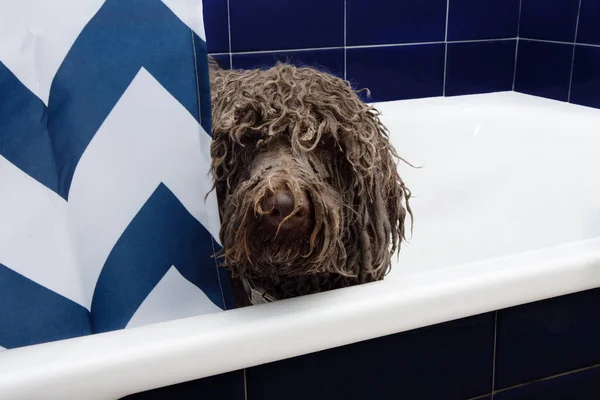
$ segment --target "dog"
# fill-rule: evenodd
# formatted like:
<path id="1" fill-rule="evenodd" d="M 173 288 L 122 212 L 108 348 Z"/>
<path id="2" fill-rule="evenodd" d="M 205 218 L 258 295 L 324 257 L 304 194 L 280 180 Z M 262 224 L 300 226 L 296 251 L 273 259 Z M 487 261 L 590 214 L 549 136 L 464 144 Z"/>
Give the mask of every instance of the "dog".
<path id="1" fill-rule="evenodd" d="M 362 101 L 349 82 L 317 69 L 280 63 L 270 69 L 224 70 L 211 58 L 209 64 L 212 112 L 211 166 L 222 224 L 220 237 L 223 247 L 219 254 L 230 274 L 236 303 L 240 307 L 381 280 L 391 268 L 391 258 L 405 239 L 405 221 L 412 213 L 409 202 L 411 193 L 398 173 L 398 162 L 403 161 L 389 141 L 389 133 L 380 120 L 378 111 Z"/>

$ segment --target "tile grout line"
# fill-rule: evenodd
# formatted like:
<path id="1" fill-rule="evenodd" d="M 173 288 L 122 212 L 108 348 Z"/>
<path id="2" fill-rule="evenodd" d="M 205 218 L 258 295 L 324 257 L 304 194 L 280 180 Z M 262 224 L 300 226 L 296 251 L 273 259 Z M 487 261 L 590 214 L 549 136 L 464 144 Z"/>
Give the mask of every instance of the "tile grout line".
<path id="1" fill-rule="evenodd" d="M 244 400 L 248 400 L 247 382 L 247 370 L 245 367 L 243 371 L 244 385 Z"/>
<path id="2" fill-rule="evenodd" d="M 553 379 L 562 377 L 594 369 L 600 368 L 600 364 L 595 364 L 590 366 L 584 367 L 569 371 L 553 375 L 537 379 L 508 387 L 502 389 L 496 390 L 492 392 L 492 396 L 498 393 L 506 392 L 515 389 L 524 387 L 533 384 L 540 382 L 548 381 Z"/>
<path id="3" fill-rule="evenodd" d="M 395 47 L 412 46 L 421 45 L 442 44 L 446 42 L 444 41 L 434 41 L 430 42 L 424 42 L 402 43 L 385 44 L 369 45 L 360 45 L 348 46 L 348 48 L 353 49 L 376 48 Z"/>
<path id="4" fill-rule="evenodd" d="M 515 50 L 514 68 L 513 75 L 513 81 L 512 90 L 515 91 L 516 78 L 517 70 L 518 55 L 520 36 L 520 29 L 522 10 L 522 0 L 520 0 L 519 3 L 519 9 L 517 27 L 516 45 Z"/>
<path id="5" fill-rule="evenodd" d="M 570 103 L 571 101 L 571 95 L 572 85 L 574 66 L 575 55 L 579 24 L 581 10 L 582 0 L 579 0 L 578 10 L 576 22 L 575 33 L 573 45 L 571 65 L 569 84 L 567 102 Z"/>
<path id="6" fill-rule="evenodd" d="M 516 40 L 515 53 L 514 61 L 513 80 L 512 87 L 512 91 L 515 91 L 516 80 L 517 68 L 518 57 L 519 45 L 519 39 L 517 36 Z"/>
<path id="7" fill-rule="evenodd" d="M 223 53 L 209 53 L 212 55 L 226 55 L 230 54 L 239 55 L 245 55 L 262 54 L 286 52 L 301 51 L 337 50 L 350 49 L 377 48 L 393 47 L 414 46 L 422 45 L 445 44 L 447 41 L 433 41 L 431 42 L 421 42 L 399 43 L 367 45 L 342 46 L 307 48 L 279 49 L 273 50 L 263 50 L 247 51 Z M 464 40 L 448 41 L 451 44 L 463 44 L 485 42 L 494 42 L 514 40 L 516 38 L 512 37 L 510 38 L 478 39 L 474 40 Z"/>
<path id="8" fill-rule="evenodd" d="M 231 31 L 231 27 L 230 6 L 230 0 L 227 0 L 227 8 L 228 28 L 229 49 L 230 69 L 233 69 L 233 64 L 232 60 L 233 56 L 232 50 Z"/>
<path id="9" fill-rule="evenodd" d="M 520 36 L 520 28 L 522 13 L 522 4 L 523 0 L 520 0 L 519 3 L 518 23 L 517 26 L 517 38 L 521 37 Z"/>
<path id="10" fill-rule="evenodd" d="M 343 45 L 344 51 L 344 80 L 347 80 L 347 0 L 344 0 L 344 41 Z"/>
<path id="11" fill-rule="evenodd" d="M 484 400 L 490 398 L 490 395 L 492 394 L 487 394 L 479 396 L 478 396 L 466 399 L 469 400 Z"/>
<path id="12" fill-rule="evenodd" d="M 342 46 L 335 46 L 333 47 L 306 48 L 282 49 L 270 50 L 244 51 L 238 52 L 232 52 L 232 54 L 243 55 L 263 54 L 274 53 L 286 52 L 301 51 L 308 51 L 331 50 L 339 50 L 345 48 Z"/>
<path id="13" fill-rule="evenodd" d="M 570 42 L 558 41 L 539 39 L 529 38 L 525 37 L 521 37 L 518 39 L 522 40 L 535 42 L 546 43 L 557 44 L 568 45 L 572 45 L 589 47 L 600 48 L 600 44 L 587 43 L 575 42 Z"/>
<path id="14" fill-rule="evenodd" d="M 447 41 L 447 42 L 451 44 L 470 43 L 492 42 L 505 41 L 515 40 L 515 37 L 510 37 L 508 38 L 495 38 L 483 39 L 463 40 L 457 40 L 451 41 L 453 40 Z"/>
<path id="15" fill-rule="evenodd" d="M 578 42 L 572 44 L 580 46 L 589 47 L 600 48 L 600 44 L 581 43 L 576 43 Z"/>
<path id="16" fill-rule="evenodd" d="M 544 43 L 560 44 L 567 45 L 572 45 L 575 43 L 571 42 L 555 41 L 550 40 L 538 39 L 523 37 L 519 38 L 526 41 L 528 41 Z M 600 47 L 600 45 L 597 46 Z"/>
<path id="17" fill-rule="evenodd" d="M 447 65 L 448 43 L 448 32 L 449 18 L 449 14 L 450 0 L 446 0 L 446 13 L 445 36 L 444 41 L 445 51 L 444 58 L 443 87 L 442 96 L 445 97 L 446 95 L 446 79 Z"/>
<path id="18" fill-rule="evenodd" d="M 492 372 L 491 398 L 491 400 L 494 400 L 495 381 L 496 367 L 497 342 L 498 319 L 498 312 L 496 309 L 494 316 L 494 330 L 493 349 Z"/>

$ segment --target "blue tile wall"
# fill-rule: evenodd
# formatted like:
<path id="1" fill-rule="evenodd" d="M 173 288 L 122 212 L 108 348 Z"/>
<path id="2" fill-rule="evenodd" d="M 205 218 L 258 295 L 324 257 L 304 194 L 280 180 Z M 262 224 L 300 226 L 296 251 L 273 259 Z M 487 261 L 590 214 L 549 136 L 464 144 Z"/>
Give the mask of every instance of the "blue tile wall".
<path id="1" fill-rule="evenodd" d="M 371 101 L 382 101 L 439 96 L 443 95 L 444 69 L 444 59 L 445 49 L 444 44 L 430 44 L 426 45 L 415 45 L 384 47 L 352 48 L 347 49 L 347 70 L 348 78 L 355 88 L 368 88 L 371 92 Z"/>
<path id="2" fill-rule="evenodd" d="M 448 40 L 466 40 L 483 39 L 506 38 L 516 38 L 517 35 L 520 0 L 451 0 L 449 10 Z M 422 1 L 423 4 L 427 4 L 427 1 Z"/>
<path id="3" fill-rule="evenodd" d="M 581 6 L 577 36 L 577 42 L 582 43 L 600 45 L 600 2 L 596 0 L 581 0 Z"/>
<path id="4" fill-rule="evenodd" d="M 404 0 L 400 1 L 378 0 L 347 0 L 347 46 L 362 45 L 390 44 L 445 41 L 446 21 L 446 14 L 447 0 Z"/>
<path id="5" fill-rule="evenodd" d="M 495 388 L 500 389 L 590 366 L 600 363 L 600 313 L 597 308 L 600 303 L 600 289 L 583 292 L 503 310 L 498 312 Z"/>
<path id="6" fill-rule="evenodd" d="M 600 108 L 600 0 L 522 0 L 515 82 L 515 90 L 517 91 L 591 107 Z"/>
<path id="7" fill-rule="evenodd" d="M 570 101 L 573 103 L 598 108 L 600 108 L 600 47 L 593 47 L 577 45 L 575 51 Z"/>
<path id="8" fill-rule="evenodd" d="M 142 392 L 128 396 L 123 398 L 123 400 L 162 400 L 166 399 L 187 400 L 195 400 L 200 398 L 204 400 L 245 400 L 244 379 L 244 374 L 242 370 L 232 372 L 202 379 Z"/>
<path id="9" fill-rule="evenodd" d="M 250 51 L 334 47 L 340 47 L 344 45 L 344 0 L 246 0 L 230 0 L 231 40 L 232 51 Z"/>
<path id="10" fill-rule="evenodd" d="M 203 0 L 208 49 L 224 68 L 267 68 L 280 61 L 319 68 L 351 82 L 358 88 L 369 88 L 372 94 L 371 101 L 384 101 L 445 95 L 449 96 L 511 90 L 592 107 L 600 108 L 600 88 L 597 50 L 600 46 L 600 0 L 329 0 Z"/>
<path id="11" fill-rule="evenodd" d="M 494 400 L 580 400 L 595 400 L 600 399 L 600 367 L 595 367 L 590 369 L 569 374 L 536 382 L 523 386 L 497 393 L 494 396 Z"/>
<path id="12" fill-rule="evenodd" d="M 574 41 L 580 0 L 522 0 L 520 24 L 520 37 L 525 38 L 570 42 Z"/>
<path id="13" fill-rule="evenodd" d="M 320 49 L 322 50 L 300 51 L 272 52 L 268 53 L 251 53 L 233 54 L 233 68 L 240 69 L 267 68 L 279 62 L 287 62 L 299 66 L 309 66 L 335 75 L 342 78 L 344 77 L 344 49 Z"/>
<path id="14" fill-rule="evenodd" d="M 512 90 L 514 70 L 515 48 L 516 40 L 508 40 L 504 41 L 482 42 L 448 43 L 446 74 L 446 95 L 448 96 L 483 93 Z"/>
<path id="15" fill-rule="evenodd" d="M 247 369 L 247 399 L 274 400 L 322 400 L 409 399 L 462 400 L 490 393 L 492 382 L 494 323 L 494 312 L 483 315 L 358 343 Z"/>
<path id="16" fill-rule="evenodd" d="M 572 45 L 567 44 L 532 41 L 519 39 L 519 43 L 515 84 L 515 90 L 521 92 L 538 96 L 564 101 L 568 101 L 572 61 L 573 49 Z"/>
<path id="17" fill-rule="evenodd" d="M 208 53 L 224 53 L 229 52 L 228 13 L 228 9 L 227 0 L 203 0 L 203 14 L 211 17 L 209 18 L 205 18 L 205 30 L 207 41 Z"/>
<path id="18" fill-rule="evenodd" d="M 327 0 L 203 0 L 206 29 L 209 50 L 224 68 L 267 68 L 280 61 L 319 68 L 350 81 L 358 88 L 369 88 L 372 94 L 371 101 L 384 101 L 445 95 L 447 88 L 449 94 L 478 93 L 512 89 L 514 77 L 514 51 L 507 47 L 516 45 L 520 0 Z M 472 46 L 457 46 L 464 42 L 471 42 Z M 446 76 L 447 64 L 452 76 Z M 493 58 L 494 64 L 485 61 Z M 450 87 L 444 87 L 447 80 Z"/>

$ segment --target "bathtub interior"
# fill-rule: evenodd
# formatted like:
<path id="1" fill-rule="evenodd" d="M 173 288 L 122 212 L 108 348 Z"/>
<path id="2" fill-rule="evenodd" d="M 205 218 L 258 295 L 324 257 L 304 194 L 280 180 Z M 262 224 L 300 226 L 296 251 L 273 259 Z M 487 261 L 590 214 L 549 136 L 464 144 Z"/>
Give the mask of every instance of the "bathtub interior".
<path id="1" fill-rule="evenodd" d="M 420 168 L 415 169 L 401 163 L 399 167 L 401 175 L 413 193 L 411 204 L 415 217 L 413 234 L 403 246 L 387 279 L 395 280 L 448 267 L 507 256 L 600 237 L 600 188 L 596 176 L 600 170 L 600 134 L 600 114 L 599 110 L 512 92 L 389 102 L 374 104 L 382 113 L 381 119 L 388 128 L 392 142 L 402 157 Z"/>

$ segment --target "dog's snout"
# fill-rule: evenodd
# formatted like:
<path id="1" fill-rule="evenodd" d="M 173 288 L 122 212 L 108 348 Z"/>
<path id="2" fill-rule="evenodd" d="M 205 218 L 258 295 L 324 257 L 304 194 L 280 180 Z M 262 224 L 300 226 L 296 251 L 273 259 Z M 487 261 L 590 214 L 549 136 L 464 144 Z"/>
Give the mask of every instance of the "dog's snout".
<path id="1" fill-rule="evenodd" d="M 264 197 L 262 206 L 263 210 L 270 210 L 270 215 L 274 217 L 278 217 L 282 219 L 286 217 L 291 214 L 294 210 L 295 204 L 294 199 L 292 195 L 289 191 L 281 191 Z"/>
<path id="2" fill-rule="evenodd" d="M 261 226 L 266 233 L 271 235 L 283 231 L 300 233 L 308 228 L 308 224 L 311 217 L 312 207 L 310 200 L 305 194 L 297 195 L 296 200 L 290 191 L 286 190 L 280 190 L 275 193 L 271 193 L 263 198 L 261 204 L 261 208 L 265 213 L 261 219 Z M 298 201 L 299 206 L 296 211 Z"/>

